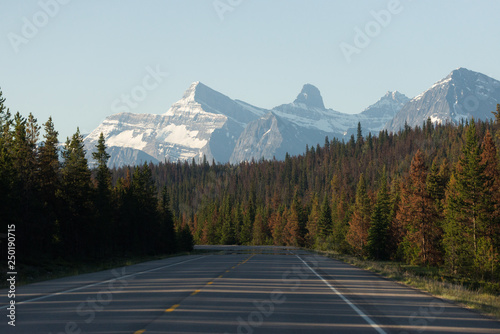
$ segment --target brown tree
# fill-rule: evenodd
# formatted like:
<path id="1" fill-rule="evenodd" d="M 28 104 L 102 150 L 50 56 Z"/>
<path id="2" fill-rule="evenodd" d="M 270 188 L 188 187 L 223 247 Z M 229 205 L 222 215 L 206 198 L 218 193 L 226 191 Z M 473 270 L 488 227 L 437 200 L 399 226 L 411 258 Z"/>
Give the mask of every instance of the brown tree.
<path id="1" fill-rule="evenodd" d="M 434 264 L 438 263 L 441 257 L 438 248 L 439 239 L 442 234 L 441 228 L 437 225 L 438 215 L 434 201 L 427 190 L 426 179 L 427 181 L 427 168 L 425 165 L 424 155 L 419 149 L 412 160 L 409 174 L 401 189 L 401 201 L 396 216 L 396 224 L 403 227 L 403 237 L 399 249 L 405 261 L 411 263 Z"/>

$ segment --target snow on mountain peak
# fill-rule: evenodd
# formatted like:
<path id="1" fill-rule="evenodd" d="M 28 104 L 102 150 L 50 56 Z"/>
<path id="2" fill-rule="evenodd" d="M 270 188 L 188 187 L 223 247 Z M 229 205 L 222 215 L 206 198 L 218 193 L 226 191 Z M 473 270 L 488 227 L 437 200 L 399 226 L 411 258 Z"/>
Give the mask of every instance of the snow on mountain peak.
<path id="1" fill-rule="evenodd" d="M 318 88 L 313 85 L 309 84 L 305 84 L 294 102 L 295 103 L 302 103 L 309 107 L 313 107 L 322 109 L 326 109 L 325 108 L 322 97 Z"/>
<path id="2" fill-rule="evenodd" d="M 389 91 L 374 104 L 366 108 L 363 112 L 364 114 L 378 117 L 382 117 L 382 115 L 388 114 L 392 117 L 401 109 L 403 105 L 409 101 L 409 98 L 405 95 L 397 91 Z M 375 109 L 383 109 L 382 114 L 380 111 L 374 112 Z"/>

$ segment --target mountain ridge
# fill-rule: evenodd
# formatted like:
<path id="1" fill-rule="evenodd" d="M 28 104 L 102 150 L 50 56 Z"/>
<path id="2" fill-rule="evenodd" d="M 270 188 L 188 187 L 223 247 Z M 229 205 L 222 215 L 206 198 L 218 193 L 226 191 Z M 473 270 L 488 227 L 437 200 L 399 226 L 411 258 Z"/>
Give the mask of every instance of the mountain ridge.
<path id="1" fill-rule="evenodd" d="M 396 132 L 406 124 L 419 127 L 429 117 L 433 122 L 439 123 L 473 117 L 482 118 L 488 117 L 500 99 L 500 82 L 485 75 L 462 68 L 458 68 L 417 96 L 411 99 L 397 91 L 389 91 L 377 101 L 357 114 L 347 114 L 325 107 L 320 90 L 312 84 L 305 84 L 293 102 L 266 109 L 254 106 L 244 101 L 232 99 L 198 81 L 193 82 L 180 98 L 164 114 L 139 114 L 125 113 L 110 115 L 93 131 L 85 139 L 87 158 L 92 161 L 91 155 L 100 133 L 104 135 L 111 152 L 110 166 L 135 165 L 148 158 L 155 162 L 165 161 L 213 159 L 217 162 L 234 164 L 255 159 L 284 159 L 286 152 L 293 155 L 303 153 L 307 145 L 323 144 L 325 137 L 344 139 L 356 134 L 358 122 L 360 123 L 364 134 L 376 134 L 383 129 Z"/>

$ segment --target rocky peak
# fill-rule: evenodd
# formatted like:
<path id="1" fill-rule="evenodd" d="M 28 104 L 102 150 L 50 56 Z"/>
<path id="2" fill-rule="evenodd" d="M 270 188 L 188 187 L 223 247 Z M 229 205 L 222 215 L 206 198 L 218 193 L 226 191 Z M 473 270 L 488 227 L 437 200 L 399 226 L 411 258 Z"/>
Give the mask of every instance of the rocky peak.
<path id="1" fill-rule="evenodd" d="M 319 108 L 324 110 L 325 108 L 322 97 L 318 88 L 310 84 L 305 84 L 294 102 L 295 103 L 302 103 L 309 107 Z"/>

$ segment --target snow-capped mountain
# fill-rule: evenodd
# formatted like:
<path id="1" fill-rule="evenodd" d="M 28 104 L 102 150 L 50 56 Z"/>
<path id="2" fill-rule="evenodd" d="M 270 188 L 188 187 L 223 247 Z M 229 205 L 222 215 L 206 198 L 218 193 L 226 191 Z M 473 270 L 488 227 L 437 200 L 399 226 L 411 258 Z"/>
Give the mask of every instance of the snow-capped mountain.
<path id="1" fill-rule="evenodd" d="M 287 152 L 291 155 L 301 154 L 305 151 L 306 145 L 313 146 L 319 143 L 323 145 L 326 135 L 330 138 L 337 137 L 343 137 L 346 129 L 357 124 L 357 116 L 343 113 L 325 108 L 320 91 L 314 86 L 310 84 L 305 84 L 293 103 L 285 104 L 276 107 L 262 117 L 248 124 L 238 140 L 234 151 L 230 159 L 230 163 L 237 163 L 242 161 L 257 160 L 261 158 L 270 159 L 284 159 Z"/>
<path id="2" fill-rule="evenodd" d="M 87 158 L 92 161 L 91 154 L 102 131 L 111 156 L 109 166 L 135 165 L 145 161 L 171 161 L 195 159 L 199 160 L 205 155 L 207 159 L 225 162 L 229 160 L 238 139 L 248 122 L 255 120 L 262 116 L 266 111 L 243 102 L 233 100 L 222 94 L 215 91 L 199 82 L 194 82 L 185 93 L 182 99 L 172 105 L 170 109 L 162 115 L 122 113 L 109 116 L 90 134 L 85 139 L 85 147 L 87 151 Z"/>
<path id="3" fill-rule="evenodd" d="M 387 122 L 391 121 L 394 117 L 410 99 L 405 95 L 397 91 L 392 92 L 388 91 L 379 101 L 365 109 L 361 114 L 362 117 L 360 121 L 364 132 L 367 134 L 367 131 L 372 132 L 372 134 L 377 135 L 384 127 Z"/>
<path id="4" fill-rule="evenodd" d="M 496 104 L 500 102 L 500 82 L 483 74 L 471 71 L 464 68 L 458 68 L 450 73 L 447 77 L 439 81 L 426 91 L 409 101 L 394 118 L 393 120 L 387 123 L 386 129 L 395 133 L 404 127 L 405 121 L 410 127 L 421 126 L 429 118 L 435 123 L 458 122 L 462 119 L 468 119 L 472 118 L 485 120 L 492 117 L 491 111 L 496 110 Z"/>
<path id="5" fill-rule="evenodd" d="M 104 135 L 110 156 L 109 166 L 134 165 L 149 161 L 201 160 L 204 156 L 210 161 L 238 163 L 242 161 L 277 158 L 282 160 L 288 152 L 291 156 L 305 152 L 306 145 L 313 146 L 324 143 L 325 137 L 347 139 L 356 132 L 359 121 L 365 136 L 370 132 L 375 135 L 384 128 L 396 132 L 406 123 L 411 126 L 421 126 L 429 117 L 434 122 L 457 122 L 463 118 L 487 119 L 500 101 L 500 82 L 479 73 L 460 68 L 412 100 L 398 92 L 388 92 L 381 99 L 358 114 L 348 114 L 326 108 L 319 90 L 311 84 L 306 84 L 292 103 L 279 105 L 271 110 L 259 108 L 242 101 L 232 99 L 198 82 L 192 84 L 181 99 L 172 105 L 166 113 L 161 115 L 122 113 L 109 116 L 105 121 L 84 139 L 89 162 L 101 131 Z"/>
<path id="6" fill-rule="evenodd" d="M 156 163 L 160 161 L 199 160 L 204 156 L 210 161 L 237 163 L 243 161 L 275 158 L 283 159 L 287 152 L 292 155 L 300 154 L 305 151 L 306 145 L 313 146 L 324 143 L 325 137 L 334 138 L 343 138 L 361 122 L 364 131 L 375 133 L 381 130 L 388 117 L 396 112 L 405 96 L 399 93 L 389 93 L 376 103 L 360 114 L 347 114 L 325 108 L 320 91 L 311 84 L 304 85 L 294 102 L 278 106 L 269 111 L 238 100 L 234 100 L 196 81 L 186 91 L 181 99 L 172 105 L 164 115 L 123 113 L 109 116 L 91 133 L 85 139 L 87 158 L 92 161 L 91 155 L 101 132 L 104 134 L 110 155 L 109 166 L 137 165 L 146 161 Z"/>
<path id="7" fill-rule="evenodd" d="M 259 119 L 248 124 L 245 130 L 238 140 L 234 151 L 230 159 L 231 164 L 253 159 L 257 160 L 261 158 L 270 159 L 274 157 L 283 160 L 287 152 L 291 155 L 301 154 L 305 151 L 306 145 L 313 146 L 324 143 L 325 137 L 334 138 L 344 138 L 356 133 L 359 121 L 365 134 L 371 132 L 376 135 L 383 127 L 402 107 L 410 99 L 398 92 L 389 92 L 377 102 L 369 107 L 359 114 L 348 114 L 325 108 L 320 92 L 316 87 L 310 84 L 305 84 L 293 103 L 285 104 L 273 108 L 271 112 Z"/>

